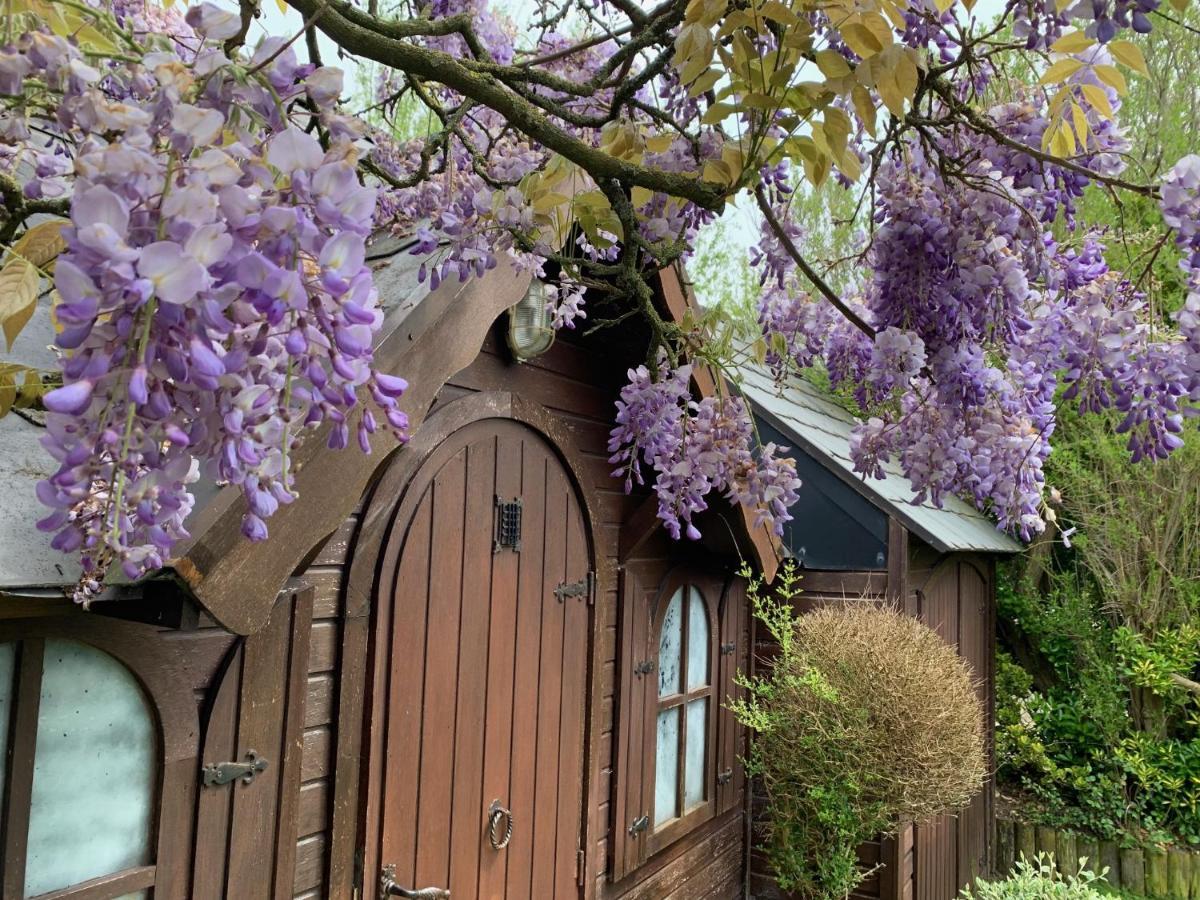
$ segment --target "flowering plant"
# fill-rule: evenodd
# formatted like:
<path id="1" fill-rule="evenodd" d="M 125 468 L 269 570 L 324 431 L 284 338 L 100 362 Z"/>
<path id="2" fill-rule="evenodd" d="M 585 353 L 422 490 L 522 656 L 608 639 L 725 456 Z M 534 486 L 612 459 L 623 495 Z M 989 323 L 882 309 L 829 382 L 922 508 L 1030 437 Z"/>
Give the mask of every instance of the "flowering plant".
<path id="1" fill-rule="evenodd" d="M 16 362 L 0 366 L 0 409 L 29 404 L 45 380 L 46 442 L 60 469 L 39 488 L 56 548 L 82 555 L 86 600 L 114 562 L 131 578 L 163 564 L 185 532 L 198 472 L 243 490 L 245 535 L 263 540 L 273 511 L 294 499 L 290 456 L 305 431 L 322 428 L 329 446 L 362 445 L 382 426 L 405 438 L 404 379 L 374 367 L 371 344 L 383 318 L 364 249 L 375 231 L 411 233 L 429 285 L 481 276 L 503 255 L 552 284 L 546 294 L 554 326 L 599 331 L 639 314 L 652 334 L 646 364 L 631 371 L 611 437 L 612 464 L 628 486 L 653 469 L 661 516 L 673 535 L 698 536 L 692 520 L 718 489 L 779 530 L 797 499 L 795 467 L 779 447 L 758 447 L 748 409 L 727 386 L 741 363 L 762 362 L 780 379 L 819 363 L 861 406 L 854 464 L 868 476 L 897 460 L 920 499 L 961 493 L 1024 537 L 1045 527 L 1043 468 L 1060 401 L 1123 411 L 1133 459 L 1164 456 L 1179 444 L 1180 421 L 1200 394 L 1200 160 L 1185 157 L 1159 187 L 1131 176 L 1117 119 L 1127 75 L 1147 68 L 1130 34 L 1148 30 L 1159 0 L 1012 1 L 993 27 L 953 1 L 668 0 L 648 10 L 624 0 L 542 0 L 524 37 L 484 0 L 356 5 L 348 0 L 291 0 L 305 20 L 297 34 L 248 38 L 260 4 L 202 1 L 186 9 L 149 0 L 9 0 L 0 52 L 1 323 L 11 344 L 52 280 L 60 369 L 46 376 Z M 754 198 L 763 226 L 752 256 L 762 281 L 757 333 L 733 341 L 718 313 L 665 322 L 656 303 L 652 274 L 687 257 L 701 229 L 738 195 Z M 1078 200 L 1089 185 L 1157 198 L 1186 256 L 1192 292 L 1175 328 L 1157 319 L 1138 289 L 1107 269 L 1102 236 L 1078 219 Z M 860 193 L 871 219 L 853 295 L 837 295 L 804 253 L 805 236 L 792 215 L 796 191 L 833 179 Z M 381 66 L 372 113 L 348 115 L 341 72 L 321 62 L 318 32 L 346 53 Z M 985 101 L 1007 54 L 1025 61 L 1039 78 L 1006 104 Z M 391 127 L 397 110 L 416 106 L 430 126 L 415 138 Z M 692 397 L 693 365 L 718 373 L 716 397 Z"/>

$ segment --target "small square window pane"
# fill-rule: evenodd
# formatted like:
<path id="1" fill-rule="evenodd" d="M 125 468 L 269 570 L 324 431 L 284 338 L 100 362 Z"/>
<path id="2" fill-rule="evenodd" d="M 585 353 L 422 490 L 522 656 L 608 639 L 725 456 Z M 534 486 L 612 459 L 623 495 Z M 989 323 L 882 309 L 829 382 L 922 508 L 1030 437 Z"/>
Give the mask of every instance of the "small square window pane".
<path id="1" fill-rule="evenodd" d="M 131 673 L 113 657 L 91 646 L 73 641 L 50 639 L 45 646 L 29 823 L 25 895 L 33 896 L 153 861 L 150 847 L 153 800 L 158 777 L 157 728 L 141 688 Z"/>
<path id="2" fill-rule="evenodd" d="M 705 798 L 706 779 L 707 712 L 708 698 L 702 698 L 690 702 L 687 706 L 687 724 L 685 762 L 684 811 L 688 811 L 704 802 Z"/>
<path id="3" fill-rule="evenodd" d="M 704 599 L 697 588 L 691 587 L 689 591 L 688 652 L 687 686 L 689 691 L 708 685 L 709 651 L 709 624 Z"/>
<path id="4" fill-rule="evenodd" d="M 13 694 L 16 653 L 16 643 L 0 643 L 0 809 L 3 809 L 4 791 L 6 780 L 5 764 L 8 754 L 8 732 L 13 710 Z"/>
<path id="5" fill-rule="evenodd" d="M 681 707 L 675 707 L 658 712 L 655 790 L 655 807 L 654 822 L 656 827 L 677 817 L 677 798 L 679 759 L 679 736 Z"/>
<path id="6" fill-rule="evenodd" d="M 679 588 L 672 597 L 663 618 L 660 637 L 658 667 L 659 675 L 659 697 L 680 693 L 682 683 L 680 670 L 681 660 L 683 613 L 683 589 Z"/>

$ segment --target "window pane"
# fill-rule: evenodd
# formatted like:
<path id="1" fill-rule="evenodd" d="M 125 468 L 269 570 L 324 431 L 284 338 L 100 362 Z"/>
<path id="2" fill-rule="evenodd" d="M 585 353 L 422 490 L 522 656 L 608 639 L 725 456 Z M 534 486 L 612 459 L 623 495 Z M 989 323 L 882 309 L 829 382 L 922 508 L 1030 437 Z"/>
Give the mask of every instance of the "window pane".
<path id="1" fill-rule="evenodd" d="M 687 706 L 687 721 L 684 798 L 685 812 L 704 802 L 706 781 L 705 754 L 707 739 L 707 698 L 702 698 L 690 702 Z"/>
<path id="2" fill-rule="evenodd" d="M 151 814 L 158 772 L 156 729 L 143 692 L 131 673 L 108 654 L 75 641 L 46 640 L 31 800 L 25 891 L 27 897 L 69 886 L 91 878 L 150 863 Z"/>
<path id="3" fill-rule="evenodd" d="M 707 613 L 703 597 L 697 588 L 691 587 L 689 591 L 688 655 L 687 686 L 689 691 L 706 685 L 710 682 L 708 678 L 709 632 Z"/>
<path id="4" fill-rule="evenodd" d="M 4 792 L 6 779 L 4 762 L 7 758 L 8 746 L 8 733 L 13 707 L 14 670 L 16 655 L 16 643 L 0 643 L 0 809 L 3 809 Z"/>
<path id="5" fill-rule="evenodd" d="M 674 707 L 658 712 L 655 790 L 655 807 L 654 822 L 657 826 L 676 817 L 679 758 L 679 735 L 681 707 Z"/>
<path id="6" fill-rule="evenodd" d="M 681 680 L 682 612 L 683 589 L 679 588 L 672 597 L 663 620 L 660 638 L 658 666 L 659 670 L 659 697 L 679 693 L 681 688 Z"/>

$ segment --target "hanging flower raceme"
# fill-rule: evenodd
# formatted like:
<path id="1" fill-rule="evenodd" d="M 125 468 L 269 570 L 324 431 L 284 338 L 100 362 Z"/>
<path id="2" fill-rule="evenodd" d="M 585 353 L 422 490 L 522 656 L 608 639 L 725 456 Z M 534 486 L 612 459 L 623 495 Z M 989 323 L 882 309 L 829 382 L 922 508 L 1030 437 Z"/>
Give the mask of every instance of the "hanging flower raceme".
<path id="1" fill-rule="evenodd" d="M 245 64 L 229 60 L 215 44 L 230 35 L 229 13 L 205 3 L 188 11 L 197 49 L 150 51 L 141 63 L 114 63 L 102 72 L 88 65 L 74 44 L 40 31 L 22 36 L 15 53 L 54 102 L 55 118 L 38 121 L 55 153 L 68 155 L 75 174 L 65 245 L 54 270 L 64 385 L 46 395 L 48 447 L 60 469 L 39 486 L 39 496 L 53 511 L 38 526 L 54 533 L 54 547 L 83 555 L 85 600 L 114 560 L 130 578 L 162 565 L 185 531 L 198 462 L 210 479 L 239 485 L 247 500 L 242 532 L 255 541 L 267 537 L 266 519 L 294 497 L 290 455 L 304 432 L 325 426 L 330 447 L 345 447 L 353 430 L 364 453 L 370 450 L 370 434 L 382 425 L 404 440 L 408 423 L 397 403 L 407 384 L 372 368 L 372 338 L 383 320 L 364 250 L 375 212 L 375 190 L 361 185 L 356 171 L 355 126 L 335 113 L 341 73 L 301 64 L 281 39 L 266 39 Z M 28 182 L 26 193 L 53 190 L 57 173 Z M 18 105 L 4 113 L 5 119 L 36 115 Z M 316 123 L 329 140 L 326 147 L 308 129 Z"/>
<path id="2" fill-rule="evenodd" d="M 789 511 L 798 499 L 799 484 L 793 459 L 778 455 L 783 449 L 771 443 L 756 448 L 753 424 L 744 402 L 738 397 L 707 397 L 697 403 L 690 394 L 691 365 L 671 368 L 664 352 L 659 355 L 656 372 L 644 366 L 628 371 L 629 383 L 623 388 L 617 406 L 616 425 L 609 438 L 610 463 L 618 466 L 613 476 L 624 478 L 627 493 L 635 482 L 643 484 L 642 463 L 654 469 L 659 518 L 675 540 L 685 531 L 690 540 L 701 537 L 692 518 L 707 508 L 707 496 L 715 490 L 756 511 L 756 525 L 767 523 L 778 533 L 791 518 Z"/>

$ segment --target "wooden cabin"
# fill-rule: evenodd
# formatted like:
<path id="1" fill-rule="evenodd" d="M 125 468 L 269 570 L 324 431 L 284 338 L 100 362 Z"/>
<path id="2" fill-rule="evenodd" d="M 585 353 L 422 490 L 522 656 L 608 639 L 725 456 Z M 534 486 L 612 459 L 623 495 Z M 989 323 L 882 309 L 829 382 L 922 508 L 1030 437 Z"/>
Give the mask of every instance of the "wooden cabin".
<path id="1" fill-rule="evenodd" d="M 645 358 L 648 335 L 631 319 L 595 337 L 560 333 L 548 348 L 514 329 L 510 310 L 530 294 L 530 279 L 502 265 L 482 278 L 430 291 L 415 278 L 420 261 L 402 241 L 372 251 L 387 315 L 377 348 L 377 363 L 413 383 L 402 404 L 413 421 L 413 440 L 401 450 L 379 433 L 372 454 L 328 451 L 320 434 L 297 450 L 299 500 L 273 517 L 269 542 L 251 545 L 238 533 L 242 502 L 234 490 L 200 485 L 190 544 L 158 576 L 115 586 L 87 613 L 63 598 L 78 574 L 31 527 L 38 512 L 31 488 L 47 471 L 35 424 L 9 415 L 0 423 L 0 898 L 308 898 L 443 897 L 661 900 L 769 896 L 769 880 L 751 873 L 751 802 L 741 763 L 747 737 L 723 706 L 737 670 L 752 666 L 753 627 L 736 565 L 745 557 L 772 573 L 779 547 L 740 510 L 716 501 L 700 522 L 701 542 L 673 542 L 656 523 L 654 495 L 640 486 L 628 495 L 610 473 L 606 446 L 615 400 L 629 368 Z M 824 572 L 808 585 L 814 596 L 863 589 L 899 598 L 981 654 L 990 646 L 991 572 L 987 558 L 951 549 L 887 506 L 882 561 Z M 904 852 L 904 892 L 948 900 L 961 877 L 925 865 L 927 843 L 948 859 L 985 852 L 976 829 L 947 822 L 918 827 Z M 677 274 L 663 273 L 659 301 L 664 315 L 680 318 L 690 299 Z M 971 572 L 981 580 L 969 602 L 959 600 Z"/>
<path id="2" fill-rule="evenodd" d="M 1019 551 L 1020 545 L 965 502 L 950 496 L 940 508 L 929 502 L 913 505 L 911 485 L 894 464 L 885 466 L 886 478 L 865 480 L 853 472 L 849 442 L 855 418 L 831 397 L 808 381 L 794 378 L 782 389 L 764 372 L 749 367 L 741 372 L 744 394 L 754 408 L 761 440 L 790 446 L 803 482 L 792 520 L 785 526 L 784 551 L 803 568 L 801 610 L 849 598 L 876 597 L 914 614 L 957 647 L 977 675 L 979 694 L 986 712 L 985 732 L 994 770 L 994 681 L 995 559 Z M 964 811 L 907 827 L 895 838 L 872 842 L 859 849 L 862 863 L 878 869 L 855 892 L 863 900 L 945 900 L 991 868 L 993 824 L 992 783 Z M 771 900 L 780 896 L 761 857 L 755 854 L 751 866 L 753 896 Z M 756 636 L 754 662 L 771 659 L 772 647 Z"/>

